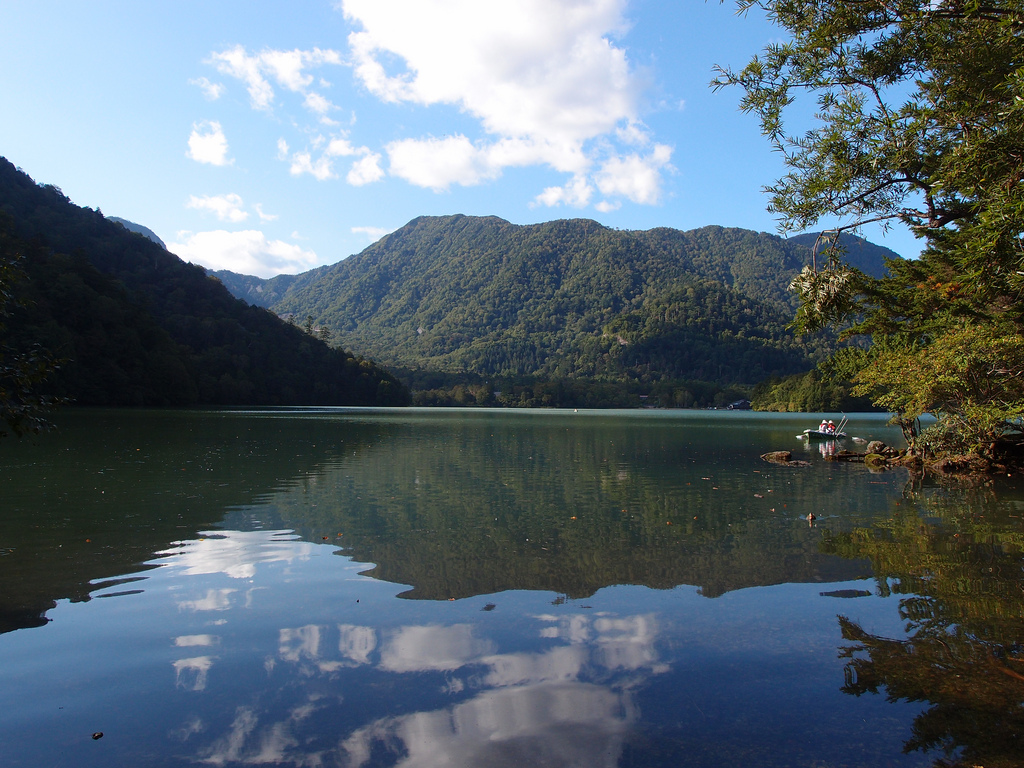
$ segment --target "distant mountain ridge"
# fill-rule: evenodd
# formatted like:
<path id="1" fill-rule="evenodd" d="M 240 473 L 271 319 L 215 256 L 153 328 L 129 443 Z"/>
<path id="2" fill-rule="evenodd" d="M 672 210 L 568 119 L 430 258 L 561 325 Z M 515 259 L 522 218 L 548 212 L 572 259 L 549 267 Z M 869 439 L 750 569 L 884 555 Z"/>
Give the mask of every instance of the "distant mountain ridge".
<path id="1" fill-rule="evenodd" d="M 681 266 L 699 276 L 738 289 L 754 298 L 764 298 L 768 295 L 795 309 L 795 299 L 787 288 L 792 278 L 804 266 L 811 263 L 811 253 L 819 237 L 819 233 L 805 233 L 785 238 L 751 230 L 713 225 L 686 231 L 663 227 L 645 231 L 611 230 L 592 220 L 563 220 L 607 232 L 616 232 L 663 247 L 681 257 Z M 253 304 L 270 308 L 297 292 L 356 257 L 384 246 L 384 241 L 403 230 L 397 230 L 355 256 L 296 275 L 285 274 L 264 278 L 223 270 L 211 271 L 232 294 Z M 885 270 L 885 259 L 900 259 L 899 254 L 854 235 L 843 235 L 844 262 L 874 276 L 881 276 Z M 553 225 L 559 222 L 536 225 L 514 225 L 497 217 L 472 217 L 453 215 L 437 217 L 417 217 L 401 229 L 415 227 L 422 222 L 450 222 L 454 224 L 463 219 L 489 221 L 515 229 L 528 229 Z M 744 257 L 749 254 L 756 255 L 751 261 Z"/>
<path id="2" fill-rule="evenodd" d="M 786 239 L 741 229 L 712 226 L 686 232 L 662 227 L 645 231 L 615 231 L 589 219 L 561 220 L 528 226 L 514 225 L 498 217 L 419 217 L 349 259 L 295 276 L 280 276 L 267 280 L 217 273 L 235 296 L 330 327 L 341 345 L 394 367 L 466 375 L 612 381 L 695 380 L 746 384 L 810 369 L 829 344 L 823 338 L 796 340 L 785 328 L 796 308 L 788 283 L 811 258 L 815 234 Z M 895 253 L 857 238 L 847 239 L 847 260 L 869 274 L 881 274 Z"/>
<path id="3" fill-rule="evenodd" d="M 166 244 L 149 228 L 131 221 L 119 217 L 111 216 L 107 216 L 106 218 L 121 225 L 130 231 L 140 234 L 157 244 L 166 250 Z"/>
<path id="4" fill-rule="evenodd" d="M 300 276 L 294 275 L 279 275 L 269 279 L 236 273 L 228 270 L 217 270 L 208 272 L 221 281 L 231 294 L 253 305 L 270 308 L 282 299 L 287 291 Z"/>

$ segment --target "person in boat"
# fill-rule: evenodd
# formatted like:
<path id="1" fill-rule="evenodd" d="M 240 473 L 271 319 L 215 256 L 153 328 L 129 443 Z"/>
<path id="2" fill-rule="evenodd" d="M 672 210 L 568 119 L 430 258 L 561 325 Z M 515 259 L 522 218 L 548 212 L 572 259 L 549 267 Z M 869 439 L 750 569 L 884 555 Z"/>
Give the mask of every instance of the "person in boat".
<path id="1" fill-rule="evenodd" d="M 827 431 L 827 426 L 828 422 L 824 419 L 823 418 L 819 426 L 818 431 L 823 433 Z"/>
<path id="2" fill-rule="evenodd" d="M 834 434 L 836 430 L 833 420 L 829 420 L 826 427 L 825 431 L 830 434 Z"/>

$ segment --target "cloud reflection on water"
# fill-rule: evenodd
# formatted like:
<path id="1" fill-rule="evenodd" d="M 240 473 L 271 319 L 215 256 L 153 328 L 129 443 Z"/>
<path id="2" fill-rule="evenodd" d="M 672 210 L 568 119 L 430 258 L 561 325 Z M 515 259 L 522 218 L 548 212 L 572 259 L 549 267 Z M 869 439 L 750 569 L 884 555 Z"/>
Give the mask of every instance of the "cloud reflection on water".
<path id="1" fill-rule="evenodd" d="M 354 768 L 366 765 L 378 746 L 404 756 L 395 763 L 402 768 L 417 768 L 431 766 L 520 766 L 534 764 L 557 766 L 617 766 L 623 740 L 633 719 L 632 707 L 628 693 L 588 683 L 566 681 L 484 691 L 471 700 L 446 709 L 381 719 L 353 733 L 341 746 L 345 764 Z"/>
<path id="2" fill-rule="evenodd" d="M 236 579 L 250 579 L 255 576 L 257 564 L 281 561 L 289 562 L 307 560 L 313 553 L 316 545 L 298 540 L 297 535 L 290 531 L 257 531 L 206 532 L 200 539 L 173 542 L 171 548 L 157 553 L 157 557 L 171 559 L 155 561 L 160 565 L 179 570 L 185 576 L 209 575 L 221 573 Z"/>
<path id="3" fill-rule="evenodd" d="M 370 627 L 350 625 L 339 625 L 339 652 L 347 659 L 355 664 L 370 664 L 370 655 L 375 649 L 377 645 L 376 631 Z"/>
<path id="4" fill-rule="evenodd" d="M 185 610 L 194 612 L 213 611 L 225 611 L 231 608 L 230 596 L 238 591 L 237 589 L 224 588 L 220 589 L 208 589 L 206 593 L 205 597 L 193 600 L 181 600 L 177 603 L 180 610 Z"/>
<path id="5" fill-rule="evenodd" d="M 317 624 L 279 630 L 276 670 L 289 670 L 284 689 L 297 684 L 305 701 L 289 709 L 283 718 L 257 706 L 239 706 L 229 730 L 200 752 L 203 762 L 220 765 L 236 762 L 300 765 L 340 764 L 357 768 L 391 755 L 387 762 L 405 768 L 432 766 L 510 766 L 522 764 L 616 766 L 626 736 L 636 716 L 630 690 L 645 676 L 666 671 L 656 652 L 657 623 L 652 615 L 619 617 L 601 613 L 594 617 L 578 615 L 562 618 L 538 615 L 526 631 L 551 646 L 535 652 L 500 653 L 497 640 L 478 636 L 478 628 L 468 624 L 409 625 L 392 628 L 337 624 L 337 646 L 328 639 L 335 628 Z M 331 681 L 344 668 L 365 667 L 388 677 L 444 673 L 447 681 L 439 692 L 454 697 L 468 690 L 471 696 L 448 707 L 378 718 L 340 737 L 336 746 L 309 752 L 304 723 L 313 713 L 343 700 L 306 692 L 306 683 L 324 675 Z"/>
<path id="6" fill-rule="evenodd" d="M 462 624 L 450 626 L 414 626 L 402 627 L 391 635 L 381 653 L 379 668 L 391 672 L 452 671 L 473 663 L 478 663 L 481 657 L 492 652 L 494 648 L 493 643 L 475 638 L 472 625 Z"/>
<path id="7" fill-rule="evenodd" d="M 317 623 L 277 629 L 276 644 L 264 656 L 276 697 L 247 688 L 229 721 L 190 723 L 177 732 L 184 741 L 200 741 L 196 756 L 201 762 L 221 766 L 235 763 L 316 766 L 335 763 L 356 767 L 384 761 L 405 768 L 425 766 L 508 766 L 525 764 L 615 766 L 636 714 L 631 691 L 648 677 L 668 670 L 657 653 L 658 625 L 653 614 L 624 616 L 599 613 L 524 617 L 515 626 L 487 633 L 480 625 L 467 622 L 408 624 L 392 627 L 345 623 Z M 257 580 L 244 594 L 261 589 L 258 572 L 260 564 L 307 560 L 316 546 L 281 532 L 231 532 L 177 545 L 162 564 L 190 576 Z M 387 716 L 359 715 L 365 708 L 342 694 L 351 692 L 345 674 L 374 675 L 383 691 L 396 691 L 397 700 L 386 708 Z M 226 611 L 251 605 L 235 588 L 206 588 L 205 596 L 175 600 L 180 611 Z M 209 672 L 218 656 L 204 655 L 174 661 L 176 687 L 187 691 L 206 692 Z M 221 644 L 219 635 L 194 634 L 175 637 L 175 647 L 201 647 Z M 324 734 L 324 722 L 347 723 L 332 744 Z M 437 701 L 438 697 L 452 704 L 415 711 L 417 700 Z M 219 647 L 220 656 L 231 656 L 231 643 Z M 416 695 L 401 694 L 409 685 Z"/>
<path id="8" fill-rule="evenodd" d="M 212 667 L 214 658 L 210 656 L 202 656 L 178 660 L 173 663 L 176 674 L 176 687 L 192 691 L 201 691 L 206 689 L 208 672 Z"/>

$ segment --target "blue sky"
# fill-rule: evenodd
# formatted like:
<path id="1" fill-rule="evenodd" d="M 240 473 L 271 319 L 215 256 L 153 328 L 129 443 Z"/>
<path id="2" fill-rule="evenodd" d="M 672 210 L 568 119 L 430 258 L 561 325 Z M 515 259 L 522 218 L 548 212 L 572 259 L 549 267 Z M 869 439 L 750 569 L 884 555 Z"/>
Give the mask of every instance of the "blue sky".
<path id="1" fill-rule="evenodd" d="M 710 224 L 776 231 L 761 189 L 780 175 L 781 163 L 760 134 L 755 117 L 738 112 L 739 91 L 709 89 L 715 64 L 738 67 L 783 33 L 757 14 L 736 16 L 734 4 L 708 0 L 294 0 L 285 4 L 217 0 L 161 2 L 7 0 L 0 5 L 0 153 L 39 182 L 56 184 L 76 203 L 149 226 L 180 256 L 207 267 L 263 276 L 297 272 L 343 259 L 419 215 L 496 215 L 521 225 L 561 218 L 591 218 L 618 229 L 693 228 Z M 909 232 L 868 230 L 863 234 L 909 258 L 920 251 Z"/>

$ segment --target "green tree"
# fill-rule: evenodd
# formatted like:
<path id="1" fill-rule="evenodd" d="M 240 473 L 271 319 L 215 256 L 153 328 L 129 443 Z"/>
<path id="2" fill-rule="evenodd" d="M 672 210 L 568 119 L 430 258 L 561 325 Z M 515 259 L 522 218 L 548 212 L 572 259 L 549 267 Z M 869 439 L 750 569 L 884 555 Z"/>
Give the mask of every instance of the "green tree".
<path id="1" fill-rule="evenodd" d="M 6 320 L 12 307 L 18 303 L 16 288 L 25 275 L 20 263 L 22 258 L 10 219 L 6 214 L 0 213 L 0 437 L 6 436 L 9 430 L 20 436 L 29 432 L 38 432 L 48 426 L 44 412 L 55 404 L 55 400 L 40 392 L 40 386 L 56 368 L 57 364 L 41 346 L 33 344 L 27 350 L 13 347 L 10 343 Z"/>
<path id="2" fill-rule="evenodd" d="M 1024 1 L 1009 0 L 739 0 L 741 11 L 758 7 L 791 35 L 789 41 L 770 45 L 740 71 L 721 69 L 712 86 L 738 85 L 745 91 L 740 108 L 759 115 L 762 131 L 784 158 L 788 171 L 767 190 L 783 231 L 802 230 L 823 221 L 833 224 L 828 258 L 807 268 L 792 282 L 801 302 L 793 325 L 802 332 L 828 326 L 843 328 L 846 337 L 865 335 L 873 342 L 866 352 L 844 352 L 845 372 L 854 374 L 858 394 L 868 394 L 907 424 L 927 410 L 940 416 L 938 428 L 914 438 L 914 448 L 948 453 L 963 450 L 988 459 L 995 458 L 1006 434 L 1014 431 L 1024 403 L 1022 291 L 1024 287 L 1024 37 Z M 889 262 L 889 275 L 874 279 L 840 262 L 841 234 L 871 222 L 906 225 L 925 242 L 920 259 Z M 817 100 L 812 126 L 786 122 L 809 96 Z"/>
<path id="3" fill-rule="evenodd" d="M 12 305 L 5 319 L 10 333 L 0 341 L 24 356 L 37 341 L 64 361 L 58 375 L 46 383 L 47 391 L 83 404 L 124 406 L 209 405 L 404 405 L 409 394 L 391 374 L 368 361 L 326 344 L 283 322 L 271 312 L 236 299 L 201 267 L 186 263 L 140 234 L 130 232 L 91 209 L 75 206 L 54 186 L 41 186 L 0 157 L 0 213 L 10 213 L 9 226 L 26 280 L 18 284 L 19 305 Z M 10 367 L 15 358 L 5 353 L 9 381 L 23 370 Z M 30 354 L 22 362 L 43 362 Z"/>

